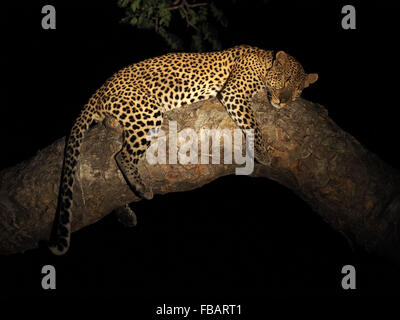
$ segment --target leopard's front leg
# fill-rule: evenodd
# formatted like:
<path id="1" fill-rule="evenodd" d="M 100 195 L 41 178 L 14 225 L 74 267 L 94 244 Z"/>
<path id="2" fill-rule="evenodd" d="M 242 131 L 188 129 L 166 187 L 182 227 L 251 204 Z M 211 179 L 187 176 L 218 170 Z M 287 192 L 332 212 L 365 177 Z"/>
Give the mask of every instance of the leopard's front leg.
<path id="1" fill-rule="evenodd" d="M 262 82 L 257 79 L 251 79 L 246 81 L 252 81 L 251 87 L 256 89 L 250 92 L 244 87 L 248 82 L 244 83 L 242 79 L 237 74 L 232 75 L 223 89 L 217 96 L 221 103 L 223 104 L 231 118 L 244 133 L 247 139 L 254 141 L 254 155 L 257 161 L 264 164 L 270 164 L 270 156 L 268 152 L 269 149 L 266 141 L 262 134 L 260 127 L 250 106 L 252 93 L 257 91 L 257 89 L 262 87 Z"/>

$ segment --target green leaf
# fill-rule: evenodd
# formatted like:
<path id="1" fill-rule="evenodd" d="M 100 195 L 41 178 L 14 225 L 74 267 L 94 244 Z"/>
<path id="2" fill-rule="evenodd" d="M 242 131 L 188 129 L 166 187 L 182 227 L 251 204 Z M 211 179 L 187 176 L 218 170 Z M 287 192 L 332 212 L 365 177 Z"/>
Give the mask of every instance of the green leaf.
<path id="1" fill-rule="evenodd" d="M 198 16 L 197 14 L 194 10 L 190 9 L 188 11 L 189 16 L 189 20 L 193 25 L 197 25 L 196 24 L 198 20 Z"/>
<path id="2" fill-rule="evenodd" d="M 140 6 L 141 0 L 134 0 L 131 5 L 131 7 L 130 5 L 132 11 L 135 12 Z"/>
<path id="3" fill-rule="evenodd" d="M 118 3 L 119 6 L 123 8 L 127 7 L 128 3 L 129 5 L 130 0 L 119 0 Z"/>
<path id="4" fill-rule="evenodd" d="M 160 13 L 160 17 L 159 24 L 160 26 L 164 26 L 168 27 L 170 23 L 172 15 L 170 11 L 165 11 L 165 10 Z"/>
<path id="5" fill-rule="evenodd" d="M 137 17 L 134 17 L 130 19 L 129 23 L 132 25 L 136 25 L 138 21 Z"/>
<path id="6" fill-rule="evenodd" d="M 145 18 L 143 14 L 139 15 L 139 17 L 137 23 L 139 26 L 143 23 L 143 21 Z"/>
<path id="7" fill-rule="evenodd" d="M 148 18 L 152 17 L 154 9 L 153 7 L 148 7 L 147 10 L 147 17 L 150 17 Z"/>
<path id="8" fill-rule="evenodd" d="M 223 26 L 226 27 L 227 25 L 227 20 L 222 11 L 215 6 L 214 2 L 211 2 L 209 8 L 210 6 L 210 10 L 215 19 Z"/>

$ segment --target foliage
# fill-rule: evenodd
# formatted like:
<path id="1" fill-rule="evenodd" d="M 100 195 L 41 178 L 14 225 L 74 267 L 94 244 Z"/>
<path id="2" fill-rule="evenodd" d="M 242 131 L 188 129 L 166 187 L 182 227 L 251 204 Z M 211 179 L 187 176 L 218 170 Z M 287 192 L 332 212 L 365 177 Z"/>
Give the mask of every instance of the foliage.
<path id="1" fill-rule="evenodd" d="M 184 0 L 118 0 L 118 5 L 125 9 L 125 16 L 121 21 L 141 29 L 151 29 L 158 33 L 168 44 L 173 49 L 182 49 L 183 47 L 186 31 L 190 30 L 190 40 L 192 49 L 198 51 L 203 51 L 206 46 L 210 46 L 215 50 L 219 50 L 221 45 L 218 39 L 215 25 L 226 27 L 227 22 L 223 12 L 215 6 L 214 2 L 207 0 L 203 0 L 200 2 Z M 182 22 L 186 25 L 187 29 L 180 27 Z"/>

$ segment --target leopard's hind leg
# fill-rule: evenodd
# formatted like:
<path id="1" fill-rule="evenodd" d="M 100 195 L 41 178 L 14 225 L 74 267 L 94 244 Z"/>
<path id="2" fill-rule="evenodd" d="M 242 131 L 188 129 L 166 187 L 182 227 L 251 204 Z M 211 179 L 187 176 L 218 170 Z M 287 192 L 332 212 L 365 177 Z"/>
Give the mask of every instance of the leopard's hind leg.
<path id="1" fill-rule="evenodd" d="M 123 127 L 123 145 L 121 150 L 115 157 L 117 163 L 127 182 L 130 186 L 135 191 L 142 197 L 150 200 L 153 196 L 152 188 L 144 183 L 139 173 L 138 166 L 139 160 L 143 157 L 151 142 L 150 138 L 151 134 L 157 132 L 161 126 L 163 114 L 162 110 L 157 101 L 143 94 L 138 96 L 135 100 L 123 97 L 112 97 L 105 103 L 105 107 L 111 115 L 115 117 Z"/>

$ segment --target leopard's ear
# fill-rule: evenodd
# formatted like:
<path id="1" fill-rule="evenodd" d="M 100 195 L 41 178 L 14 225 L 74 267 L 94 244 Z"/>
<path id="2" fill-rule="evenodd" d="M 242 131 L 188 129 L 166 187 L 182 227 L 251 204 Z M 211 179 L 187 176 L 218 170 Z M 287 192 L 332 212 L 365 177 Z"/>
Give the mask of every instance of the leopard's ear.
<path id="1" fill-rule="evenodd" d="M 289 59 L 287 54 L 283 51 L 279 51 L 277 52 L 275 57 L 277 62 L 278 62 L 282 65 L 286 65 L 284 64 L 289 63 Z"/>
<path id="2" fill-rule="evenodd" d="M 318 79 L 318 75 L 317 73 L 313 73 L 311 74 L 307 74 L 306 79 L 304 84 L 304 88 L 308 87 L 310 84 L 315 83 Z"/>

